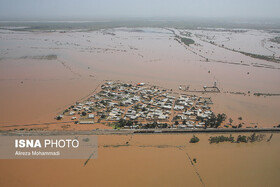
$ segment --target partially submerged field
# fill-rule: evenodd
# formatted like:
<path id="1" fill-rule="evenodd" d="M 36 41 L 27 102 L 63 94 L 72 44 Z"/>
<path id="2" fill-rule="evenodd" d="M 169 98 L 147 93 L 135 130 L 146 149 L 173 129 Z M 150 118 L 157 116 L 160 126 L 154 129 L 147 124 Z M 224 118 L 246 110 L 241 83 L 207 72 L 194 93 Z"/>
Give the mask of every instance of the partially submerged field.
<path id="1" fill-rule="evenodd" d="M 172 89 L 177 93 L 179 85 L 189 86 L 191 90 L 200 90 L 205 86 L 212 86 L 216 80 L 221 93 L 205 94 L 201 95 L 211 97 L 214 103 L 212 110 L 216 113 L 225 113 L 228 117 L 233 119 L 233 124 L 238 125 L 238 118 L 242 116 L 242 121 L 249 126 L 271 127 L 279 124 L 280 120 L 279 112 L 280 96 L 253 95 L 257 93 L 280 94 L 280 88 L 279 63 L 258 59 L 226 48 L 236 48 L 245 52 L 258 54 L 279 56 L 279 44 L 271 42 L 270 38 L 274 38 L 278 34 L 265 31 L 250 30 L 239 32 L 232 30 L 184 30 L 153 28 L 115 28 L 92 31 L 85 30 L 27 31 L 17 31 L 4 29 L 0 29 L 0 112 L 1 116 L 0 121 L 1 129 L 25 128 L 21 125 L 35 124 L 36 128 L 46 127 L 48 129 L 62 129 L 56 127 L 54 117 L 60 112 L 74 103 L 94 94 L 95 89 L 105 80 L 117 80 L 139 82 L 143 82 Z M 175 34 L 179 35 L 195 42 L 188 46 L 175 40 Z M 243 45 L 244 43 L 256 46 L 253 51 Z M 252 37 L 260 42 L 251 42 Z M 230 41 L 223 41 L 226 37 L 230 37 Z M 237 45 L 240 40 L 242 45 L 238 47 Z"/>
<path id="2" fill-rule="evenodd" d="M 274 133 L 272 138 L 268 143 L 267 141 L 271 135 L 270 133 L 261 133 L 265 135 L 264 140 L 260 142 L 248 143 L 227 143 L 209 144 L 208 140 L 210 136 L 229 136 L 229 134 L 194 134 L 201 140 L 197 143 L 189 144 L 192 134 L 144 135 L 104 135 L 98 136 L 98 158 L 90 160 L 85 166 L 85 160 L 0 160 L 1 169 L 0 176 L 0 185 L 3 186 L 110 186 L 279 186 L 280 181 L 279 176 L 280 133 Z M 238 134 L 232 134 L 236 138 Z M 251 135 L 246 133 L 241 135 Z M 196 163 L 192 160 L 196 159 Z"/>

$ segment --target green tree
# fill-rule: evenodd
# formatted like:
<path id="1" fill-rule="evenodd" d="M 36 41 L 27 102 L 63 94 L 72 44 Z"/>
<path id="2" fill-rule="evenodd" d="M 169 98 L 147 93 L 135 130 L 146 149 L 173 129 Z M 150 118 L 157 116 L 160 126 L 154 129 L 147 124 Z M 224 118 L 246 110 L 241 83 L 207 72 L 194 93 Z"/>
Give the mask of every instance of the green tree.
<path id="1" fill-rule="evenodd" d="M 247 143 L 247 138 L 248 137 L 244 136 L 239 135 L 237 138 L 237 143 L 238 143 L 242 142 Z"/>
<path id="2" fill-rule="evenodd" d="M 194 135 L 193 136 L 190 140 L 189 142 L 191 143 L 195 143 L 199 142 L 199 138 Z"/>
<path id="3" fill-rule="evenodd" d="M 223 114 L 218 114 L 216 117 L 213 113 L 205 122 L 205 126 L 207 127 L 216 128 L 220 126 L 223 121 L 225 121 L 226 117 L 226 114 L 222 113 Z"/>
<path id="4" fill-rule="evenodd" d="M 219 127 L 223 121 L 225 121 L 227 117 L 226 118 L 226 114 L 222 113 L 223 114 L 218 114 L 217 116 L 217 120 L 215 126 L 215 128 Z"/>
<path id="5" fill-rule="evenodd" d="M 63 118 L 61 116 L 57 116 L 56 119 L 57 120 L 61 120 Z"/>

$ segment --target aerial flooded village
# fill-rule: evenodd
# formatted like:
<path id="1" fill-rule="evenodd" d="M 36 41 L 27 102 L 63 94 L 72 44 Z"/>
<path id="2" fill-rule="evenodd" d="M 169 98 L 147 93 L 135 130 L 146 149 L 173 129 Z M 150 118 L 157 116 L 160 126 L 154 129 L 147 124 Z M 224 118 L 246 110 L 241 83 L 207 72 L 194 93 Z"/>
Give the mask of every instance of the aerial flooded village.
<path id="1" fill-rule="evenodd" d="M 197 128 L 218 127 L 224 121 L 226 117 L 224 114 L 220 114 L 216 117 L 211 110 L 212 101 L 210 97 L 203 97 L 194 95 L 182 94 L 176 93 L 169 89 L 162 88 L 157 86 L 140 83 L 135 84 L 116 81 L 109 81 L 101 85 L 101 90 L 97 93 L 91 96 L 84 101 L 78 102 L 67 109 L 56 117 L 57 120 L 62 120 L 70 117 L 74 124 L 94 124 L 99 123 L 113 128 L 114 129 L 139 129 L 162 128 L 170 128 L 181 129 L 190 128 L 192 129 Z"/>

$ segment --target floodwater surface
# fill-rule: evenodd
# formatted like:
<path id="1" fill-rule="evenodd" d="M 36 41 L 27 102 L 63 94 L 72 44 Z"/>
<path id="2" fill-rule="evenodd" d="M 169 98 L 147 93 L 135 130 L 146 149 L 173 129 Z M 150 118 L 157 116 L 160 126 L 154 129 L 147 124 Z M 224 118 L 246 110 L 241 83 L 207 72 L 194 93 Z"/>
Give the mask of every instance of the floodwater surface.
<path id="1" fill-rule="evenodd" d="M 279 186 L 280 182 L 279 176 L 280 170 L 280 164 L 279 160 L 280 150 L 280 134 L 276 132 L 268 143 L 267 140 L 271 134 L 265 134 L 264 140 L 260 142 L 248 143 L 227 143 L 209 144 L 208 139 L 211 136 L 217 136 L 223 134 L 196 134 L 200 141 L 194 144 L 188 143 L 193 134 L 145 135 L 106 135 L 98 136 L 98 159 L 92 159 L 84 166 L 85 160 L 0 160 L 1 169 L 0 176 L 0 185 L 3 186 Z M 232 134 L 235 137 L 239 134 Z M 196 158 L 196 162 L 192 161 Z"/>
<path id="2" fill-rule="evenodd" d="M 185 31 L 191 33 L 191 37 L 196 43 L 186 47 L 175 40 L 175 34 L 179 35 L 184 30 L 153 28 L 116 28 L 107 30 L 91 31 L 44 32 L 38 31 L 31 32 L 23 31 L 0 30 L 0 111 L 1 115 L 0 122 L 1 127 L 16 126 L 30 124 L 38 124 L 55 122 L 54 116 L 72 104 L 93 93 L 97 87 L 106 80 L 120 80 L 126 82 L 144 82 L 172 89 L 178 92 L 179 85 L 187 85 L 192 90 L 202 90 L 203 86 L 212 86 L 216 80 L 221 94 L 206 94 L 202 96 L 210 96 L 214 102 L 212 109 L 215 113 L 225 113 L 228 117 L 233 119 L 233 124 L 240 124 L 238 118 L 242 116 L 242 122 L 250 126 L 271 127 L 280 124 L 279 108 L 280 104 L 280 96 L 255 96 L 254 93 L 261 93 L 280 94 L 280 68 L 279 63 L 256 59 L 209 43 L 210 39 L 214 37 L 216 43 L 236 47 L 237 44 L 223 41 L 229 34 L 234 41 L 242 34 L 250 36 L 249 40 L 256 35 L 258 42 L 262 37 L 268 43 L 264 46 L 270 45 L 269 38 L 274 38 L 275 34 L 251 30 L 232 35 L 229 31 L 225 32 L 190 30 Z M 265 55 L 272 55 L 265 47 L 259 46 L 255 51 L 258 55 L 263 48 Z M 273 43 L 275 57 L 279 56 L 279 44 Z M 243 47 L 244 41 L 239 50 L 253 52 Z M 202 93 L 193 93 L 200 97 Z M 247 37 L 241 37 L 242 41 Z M 249 45 L 258 45 L 255 43 Z"/>

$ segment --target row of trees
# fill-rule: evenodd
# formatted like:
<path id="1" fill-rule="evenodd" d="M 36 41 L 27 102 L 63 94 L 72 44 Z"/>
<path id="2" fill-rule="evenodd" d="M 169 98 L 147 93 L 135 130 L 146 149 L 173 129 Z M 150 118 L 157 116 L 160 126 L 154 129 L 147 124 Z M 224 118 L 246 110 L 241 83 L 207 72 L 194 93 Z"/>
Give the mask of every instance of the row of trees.
<path id="1" fill-rule="evenodd" d="M 119 128 L 123 128 L 124 126 L 128 126 L 139 125 L 143 128 L 145 129 L 156 128 L 167 128 L 168 126 L 168 124 L 166 123 L 160 124 L 155 121 L 156 122 L 146 124 L 146 125 L 141 124 L 143 123 L 138 123 L 138 121 L 125 120 L 122 118 L 114 125 L 118 128 L 119 126 Z"/>
<path id="2" fill-rule="evenodd" d="M 207 119 L 205 122 L 205 127 L 218 128 L 222 123 L 223 122 L 225 121 L 227 117 L 226 114 L 222 113 L 223 114 L 218 114 L 217 116 L 214 114 L 213 113 L 210 117 L 210 119 Z"/>
<path id="3" fill-rule="evenodd" d="M 258 134 L 258 135 L 255 133 L 252 134 L 247 136 L 245 135 L 238 135 L 238 136 L 235 142 L 233 135 L 231 135 L 228 137 L 221 135 L 222 136 L 217 136 L 211 137 L 209 138 L 209 142 L 210 144 L 215 143 L 225 142 L 238 143 L 242 143 L 240 142 L 246 143 L 250 142 L 252 143 L 257 141 L 258 142 L 263 141 L 265 136 L 264 134 Z M 271 135 L 267 141 L 270 141 L 273 135 L 272 133 Z"/>
<path id="4" fill-rule="evenodd" d="M 133 126 L 133 122 L 134 121 L 129 120 L 125 120 L 121 118 L 117 124 L 116 125 L 117 127 L 121 127 L 121 128 L 125 126 Z M 135 123 L 137 124 L 137 121 L 134 122 Z"/>
<path id="5" fill-rule="evenodd" d="M 227 117 L 226 114 L 222 113 L 223 114 L 218 114 L 217 116 L 214 114 L 211 115 L 210 118 L 205 120 L 206 119 L 199 116 L 197 116 L 197 121 L 201 121 L 201 122 L 205 121 L 205 128 L 209 127 L 212 128 L 217 128 L 225 121 Z M 179 125 L 179 122 L 177 120 L 177 116 L 174 117 L 175 123 L 175 125 Z M 183 119 L 182 124 L 185 125 L 187 121 Z"/>

